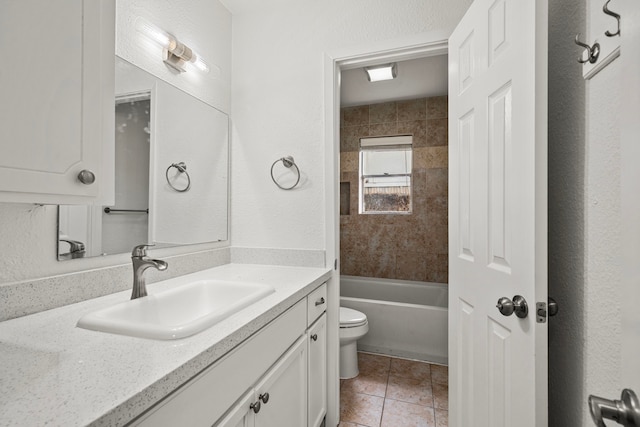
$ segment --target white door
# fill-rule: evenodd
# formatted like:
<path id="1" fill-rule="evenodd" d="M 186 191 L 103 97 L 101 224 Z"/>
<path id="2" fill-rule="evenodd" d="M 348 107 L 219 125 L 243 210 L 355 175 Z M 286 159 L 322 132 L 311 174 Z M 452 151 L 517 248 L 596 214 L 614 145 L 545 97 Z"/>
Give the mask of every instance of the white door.
<path id="1" fill-rule="evenodd" d="M 307 427 L 320 427 L 327 411 L 327 342 L 326 312 L 310 327 L 307 333 L 308 339 L 308 418 Z"/>
<path id="2" fill-rule="evenodd" d="M 536 302 L 547 302 L 547 0 L 475 0 L 449 40 L 449 68 L 450 196 L 449 228 L 450 296 L 449 303 L 450 425 L 457 427 L 545 427 L 547 423 L 547 323 L 536 323 Z M 496 306 L 501 296 L 513 300 L 516 295 L 522 296 L 528 305 L 528 315 L 523 318 L 503 315 Z"/>

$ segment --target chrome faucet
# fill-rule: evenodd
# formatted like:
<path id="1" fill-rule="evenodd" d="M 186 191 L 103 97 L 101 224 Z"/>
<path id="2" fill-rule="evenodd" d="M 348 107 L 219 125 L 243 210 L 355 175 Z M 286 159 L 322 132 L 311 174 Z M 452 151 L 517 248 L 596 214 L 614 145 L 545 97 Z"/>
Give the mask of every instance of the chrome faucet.
<path id="1" fill-rule="evenodd" d="M 147 245 L 143 244 L 134 247 L 131 258 L 133 263 L 133 287 L 131 299 L 134 299 L 147 296 L 146 285 L 144 273 L 148 268 L 152 267 L 162 271 L 166 270 L 168 266 L 166 262 L 162 260 L 146 258 L 147 255 L 146 248 L 154 245 Z"/>

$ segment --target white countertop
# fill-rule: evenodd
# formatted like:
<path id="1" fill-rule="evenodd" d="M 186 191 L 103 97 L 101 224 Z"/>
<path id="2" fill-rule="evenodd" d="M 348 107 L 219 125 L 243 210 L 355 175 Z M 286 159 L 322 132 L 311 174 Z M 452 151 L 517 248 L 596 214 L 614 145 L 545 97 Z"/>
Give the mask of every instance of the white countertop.
<path id="1" fill-rule="evenodd" d="M 46 425 L 63 426 L 106 425 L 113 426 L 125 424 L 243 341 L 329 278 L 331 271 L 323 268 L 289 267 L 265 265 L 229 264 L 222 266 L 148 285 L 149 294 L 180 285 L 191 279 L 213 278 L 231 281 L 251 281 L 273 285 L 275 292 L 204 331 L 184 339 L 165 341 L 137 338 L 87 330 L 76 327 L 77 320 L 85 314 L 130 299 L 130 290 L 0 323 L 0 426 Z"/>

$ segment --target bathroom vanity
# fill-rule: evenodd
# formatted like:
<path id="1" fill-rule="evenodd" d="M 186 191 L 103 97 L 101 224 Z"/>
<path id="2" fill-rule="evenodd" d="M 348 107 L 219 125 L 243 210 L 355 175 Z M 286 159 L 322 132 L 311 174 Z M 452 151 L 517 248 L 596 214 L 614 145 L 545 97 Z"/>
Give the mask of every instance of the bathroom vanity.
<path id="1" fill-rule="evenodd" d="M 172 288 L 190 278 L 194 280 L 209 277 L 227 281 L 264 283 L 274 287 L 275 292 L 195 335 L 177 340 L 152 340 L 87 330 L 76 327 L 77 320 L 88 313 L 128 300 L 130 292 L 126 291 L 0 323 L 0 351 L 3 360 L 0 387 L 0 425 L 24 425 L 26 420 L 32 425 L 119 425 L 152 426 L 199 425 L 242 426 L 299 425 L 320 426 L 326 412 L 326 312 L 328 308 L 325 282 L 331 277 L 331 270 L 316 268 L 229 264 L 149 285 L 149 294 Z"/>

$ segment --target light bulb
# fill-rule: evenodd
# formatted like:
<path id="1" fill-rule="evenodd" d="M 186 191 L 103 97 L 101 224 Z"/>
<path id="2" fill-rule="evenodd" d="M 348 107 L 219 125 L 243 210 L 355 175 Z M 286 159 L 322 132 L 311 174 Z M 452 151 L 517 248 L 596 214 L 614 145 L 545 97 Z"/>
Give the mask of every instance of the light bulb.
<path id="1" fill-rule="evenodd" d="M 210 69 L 206 62 L 203 60 L 201 56 L 194 52 L 194 57 L 192 58 L 192 62 L 195 67 L 201 71 L 205 73 L 209 73 Z"/>
<path id="2" fill-rule="evenodd" d="M 172 39 L 168 34 L 145 19 L 141 17 L 136 18 L 135 29 L 164 48 L 169 49 Z"/>

